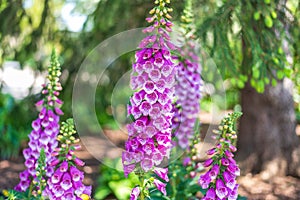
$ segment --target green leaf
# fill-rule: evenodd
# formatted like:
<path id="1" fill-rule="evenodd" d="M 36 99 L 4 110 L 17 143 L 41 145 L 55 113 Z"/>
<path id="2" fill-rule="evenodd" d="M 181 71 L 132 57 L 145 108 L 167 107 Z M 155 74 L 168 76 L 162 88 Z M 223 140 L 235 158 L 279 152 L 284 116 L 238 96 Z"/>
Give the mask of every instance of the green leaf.
<path id="1" fill-rule="evenodd" d="M 277 57 L 273 57 L 272 59 L 275 64 L 278 65 L 279 63 L 279 59 Z"/>
<path id="2" fill-rule="evenodd" d="M 240 88 L 244 88 L 244 84 L 245 85 L 243 81 L 242 80 L 238 80 L 237 82 L 237 86 Z"/>
<path id="3" fill-rule="evenodd" d="M 263 80 L 259 80 L 257 83 L 257 91 L 260 93 L 264 92 L 264 85 L 265 87 L 264 82 Z"/>
<path id="4" fill-rule="evenodd" d="M 105 199 L 105 197 L 107 197 L 110 193 L 111 195 L 111 190 L 107 187 L 103 186 L 99 188 L 95 193 L 95 194 L 94 198 L 97 199 Z"/>
<path id="5" fill-rule="evenodd" d="M 271 2 L 271 0 L 265 0 L 263 1 L 267 4 L 270 4 Z"/>
<path id="6" fill-rule="evenodd" d="M 273 12 L 272 10 L 271 15 L 275 20 L 277 17 L 277 13 L 274 11 Z"/>
<path id="7" fill-rule="evenodd" d="M 278 79 L 281 79 L 279 80 L 283 79 L 284 75 L 285 75 L 283 71 L 279 70 L 277 71 L 277 75 Z"/>
<path id="8" fill-rule="evenodd" d="M 258 79 L 260 76 L 260 71 L 257 69 L 253 68 L 252 72 L 253 72 L 252 76 L 254 77 L 252 78 Z"/>
<path id="9" fill-rule="evenodd" d="M 259 11 L 257 11 L 253 14 L 253 18 L 257 21 L 259 20 L 261 15 Z"/>
<path id="10" fill-rule="evenodd" d="M 128 199 L 123 197 L 129 197 L 131 190 L 131 181 L 127 179 L 123 179 L 125 180 L 116 181 L 112 181 L 108 184 L 111 189 L 116 197 L 119 199 Z"/>
<path id="11" fill-rule="evenodd" d="M 293 70 L 289 68 L 285 68 L 283 69 L 285 76 L 290 77 L 292 75 L 293 71 Z"/>
<path id="12" fill-rule="evenodd" d="M 280 46 L 278 49 L 278 53 L 281 54 L 283 54 L 284 53 L 282 48 Z"/>
<path id="13" fill-rule="evenodd" d="M 272 28 L 273 26 L 273 21 L 271 17 L 270 16 L 266 16 L 264 19 L 264 21 L 265 25 L 269 28 Z"/>
<path id="14" fill-rule="evenodd" d="M 265 77 L 264 80 L 265 84 L 270 84 L 270 79 L 267 77 Z"/>

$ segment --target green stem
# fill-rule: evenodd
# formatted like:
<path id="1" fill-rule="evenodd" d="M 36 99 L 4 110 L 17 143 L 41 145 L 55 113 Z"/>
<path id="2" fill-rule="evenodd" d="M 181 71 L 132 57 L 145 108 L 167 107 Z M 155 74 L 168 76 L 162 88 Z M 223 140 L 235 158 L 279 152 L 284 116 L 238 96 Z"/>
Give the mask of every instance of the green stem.
<path id="1" fill-rule="evenodd" d="M 30 198 L 32 193 L 33 185 L 32 181 L 31 181 L 29 189 L 28 198 L 29 200 Z"/>
<path id="2" fill-rule="evenodd" d="M 171 179 L 172 184 L 170 185 L 172 185 L 173 195 L 174 199 L 176 199 L 177 192 L 176 187 L 177 183 L 176 185 L 177 180 L 176 182 L 177 177 L 176 175 L 176 177 Z"/>
<path id="3" fill-rule="evenodd" d="M 140 200 L 145 200 L 144 189 L 144 177 L 142 174 L 140 178 L 141 180 L 141 184 L 140 184 L 142 188 L 140 195 Z"/>

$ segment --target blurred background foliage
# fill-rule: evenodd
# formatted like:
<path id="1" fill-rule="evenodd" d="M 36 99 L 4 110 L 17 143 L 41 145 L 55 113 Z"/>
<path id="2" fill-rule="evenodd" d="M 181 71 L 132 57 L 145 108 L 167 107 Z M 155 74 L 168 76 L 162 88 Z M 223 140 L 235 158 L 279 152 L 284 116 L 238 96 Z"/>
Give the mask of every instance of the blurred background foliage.
<path id="1" fill-rule="evenodd" d="M 148 12 L 153 6 L 153 0 L 6 0 L 0 0 L 0 76 L 2 92 L 0 94 L 0 159 L 17 156 L 31 129 L 30 124 L 37 114 L 34 104 L 39 98 L 38 90 L 34 92 L 28 92 L 28 96 L 17 98 L 9 94 L 4 94 L 3 87 L 10 87 L 4 80 L 4 64 L 8 61 L 19 61 L 21 70 L 28 67 L 34 71 L 34 78 L 37 79 L 46 69 L 52 47 L 56 48 L 59 53 L 62 66 L 62 73 L 61 80 L 64 89 L 60 97 L 64 100 L 63 109 L 65 113 L 63 119 L 72 116 L 72 96 L 73 84 L 78 70 L 81 64 L 90 51 L 103 41 L 113 35 L 129 29 L 148 26 L 144 19 L 148 16 Z M 196 22 L 196 34 L 201 45 L 201 52 L 203 56 L 203 64 L 206 82 L 215 84 L 207 84 L 201 104 L 202 110 L 209 112 L 214 102 L 221 110 L 234 109 L 240 110 L 240 89 L 249 81 L 258 92 L 264 92 L 264 86 L 270 84 L 276 85 L 279 80 L 285 77 L 290 78 L 294 84 L 294 104 L 297 115 L 298 122 L 300 122 L 300 50 L 299 46 L 300 31 L 299 27 L 300 23 L 299 0 L 195 0 L 193 6 Z M 111 105 L 112 90 L 124 73 L 130 69 L 133 58 L 133 52 L 120 56 L 105 73 L 106 80 L 100 80 L 96 93 L 96 104 L 97 116 L 100 123 L 108 128 L 117 128 Z M 102 174 L 107 174 L 99 179 L 99 184 L 108 186 L 97 190 L 95 194 L 101 197 L 113 193 L 117 196 L 115 189 L 121 185 L 132 187 L 135 183 L 135 177 L 124 180 L 121 172 L 111 172 L 102 165 L 101 170 Z M 184 6 L 184 0 L 172 0 L 173 20 L 177 25 Z M 224 82 L 214 83 L 214 75 L 210 73 L 210 63 L 206 61 L 212 58 L 221 73 Z M 224 88 L 226 92 L 226 100 L 225 104 L 222 94 L 218 95 L 219 86 Z M 121 122 L 125 120 L 121 115 L 126 115 L 126 107 L 119 107 Z M 124 90 L 122 94 L 125 101 L 131 91 Z M 212 104 L 212 95 L 215 99 Z"/>

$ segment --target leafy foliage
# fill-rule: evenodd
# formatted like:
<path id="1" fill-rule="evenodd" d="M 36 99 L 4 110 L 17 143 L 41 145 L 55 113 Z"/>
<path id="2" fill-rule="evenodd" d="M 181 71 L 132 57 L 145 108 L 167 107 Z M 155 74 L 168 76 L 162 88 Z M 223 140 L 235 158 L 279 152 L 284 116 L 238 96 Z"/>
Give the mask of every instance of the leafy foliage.
<path id="1" fill-rule="evenodd" d="M 13 97 L 7 94 L 0 93 L 0 144 L 1 142 L 0 151 L 0 158 L 8 158 L 13 157 L 18 155 L 22 142 L 27 138 L 27 134 L 29 131 L 30 126 L 28 123 L 26 126 L 26 122 L 25 118 L 20 118 L 20 116 L 27 116 L 28 106 L 23 106 L 25 102 L 16 102 Z M 32 115 L 28 114 L 28 118 L 30 119 Z"/>
<path id="2" fill-rule="evenodd" d="M 106 199 L 104 198 L 110 195 L 113 195 L 119 199 L 129 199 L 129 197 L 131 190 L 135 185 L 139 184 L 139 180 L 137 176 L 133 173 L 129 174 L 128 178 L 125 178 L 124 175 L 123 171 L 116 170 L 118 169 L 122 169 L 122 164 L 121 159 L 117 159 L 113 160 L 107 161 L 105 163 L 111 162 L 110 166 L 113 166 L 113 169 L 107 166 L 103 165 L 100 166 L 100 172 L 101 176 L 99 177 L 98 182 L 99 187 L 96 189 L 94 198 L 97 199 Z"/>
<path id="3" fill-rule="evenodd" d="M 264 92 L 264 86 L 271 83 L 275 85 L 277 81 L 286 77 L 290 77 L 293 69 L 287 65 L 286 58 L 287 54 L 283 49 L 282 45 L 284 41 L 288 41 L 292 44 L 297 41 L 290 41 L 288 37 L 288 27 L 291 22 L 286 17 L 286 12 L 291 15 L 283 1 L 271 1 L 273 2 L 255 0 L 251 1 L 240 1 L 228 0 L 221 3 L 217 1 L 215 7 L 217 10 L 204 19 L 198 26 L 198 30 L 196 34 L 201 37 L 205 48 L 209 50 L 214 59 L 217 63 L 222 74 L 226 78 L 230 78 L 233 85 L 243 88 L 246 81 L 250 81 L 251 85 L 260 92 Z"/>

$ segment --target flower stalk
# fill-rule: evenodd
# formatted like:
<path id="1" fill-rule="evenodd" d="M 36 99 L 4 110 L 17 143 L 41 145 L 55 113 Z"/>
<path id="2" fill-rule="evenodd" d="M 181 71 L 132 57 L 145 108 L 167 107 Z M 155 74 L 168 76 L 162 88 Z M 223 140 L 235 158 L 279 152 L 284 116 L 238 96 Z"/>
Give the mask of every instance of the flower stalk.
<path id="1" fill-rule="evenodd" d="M 173 10 L 168 7 L 170 0 L 155 0 L 155 7 L 149 12 L 152 16 L 146 19 L 151 25 L 143 31 L 149 35 L 143 39 L 139 45 L 140 50 L 135 53 L 136 61 L 133 65 L 133 71 L 131 75 L 131 87 L 134 91 L 128 106 L 128 114 L 133 122 L 127 125 L 128 133 L 129 137 L 125 144 L 125 150 L 122 155 L 122 159 L 125 177 L 132 172 L 142 172 L 141 176 L 151 172 L 167 174 L 167 169 L 158 168 L 164 159 L 168 159 L 170 155 L 171 146 L 171 120 L 173 116 L 172 109 L 172 102 L 174 97 L 175 67 L 170 51 L 176 47 L 170 41 L 169 33 L 172 29 L 171 17 L 169 13 Z M 131 199 L 144 198 L 148 197 L 148 185 L 151 184 L 158 188 L 161 192 L 165 193 L 165 184 L 157 179 L 153 180 L 142 177 L 142 181 L 141 186 L 134 188 L 132 192 Z M 168 181 L 167 176 L 162 176 L 163 181 Z"/>
<path id="2" fill-rule="evenodd" d="M 218 142 L 215 147 L 207 151 L 207 155 L 211 157 L 205 161 L 203 165 L 209 169 L 205 174 L 201 175 L 198 182 L 203 189 L 208 189 L 203 199 L 205 200 L 218 198 L 222 199 L 226 198 L 227 199 L 233 200 L 238 198 L 238 186 L 239 186 L 236 182 L 236 177 L 240 175 L 240 170 L 234 159 L 234 155 L 233 153 L 237 150 L 235 146 L 236 141 L 237 137 L 235 124 L 237 120 L 243 113 L 238 112 L 230 114 L 223 119 L 220 126 L 218 130 L 215 130 L 215 138 Z"/>
<path id="3" fill-rule="evenodd" d="M 43 84 L 42 94 L 44 98 L 36 103 L 36 105 L 40 110 L 39 114 L 37 119 L 32 122 L 32 130 L 29 136 L 28 148 L 23 150 L 23 154 L 25 159 L 25 163 L 26 169 L 19 174 L 20 180 L 19 184 L 15 188 L 15 190 L 20 191 L 26 191 L 30 186 L 30 193 L 33 191 L 39 191 L 42 193 L 41 189 L 37 184 L 32 184 L 32 182 L 38 182 L 52 176 L 53 172 L 53 167 L 49 165 L 53 160 L 52 153 L 58 144 L 56 137 L 59 131 L 59 121 L 60 117 L 63 113 L 60 109 L 63 102 L 58 98 L 59 94 L 62 89 L 59 79 L 61 74 L 60 70 L 61 70 L 56 53 L 53 49 L 51 56 L 50 64 L 48 68 L 47 84 Z M 41 166 L 38 170 L 39 165 L 38 160 L 41 155 L 42 149 L 43 149 L 45 156 L 45 163 L 43 171 L 45 171 L 44 178 L 38 177 L 36 173 L 41 173 Z"/>

